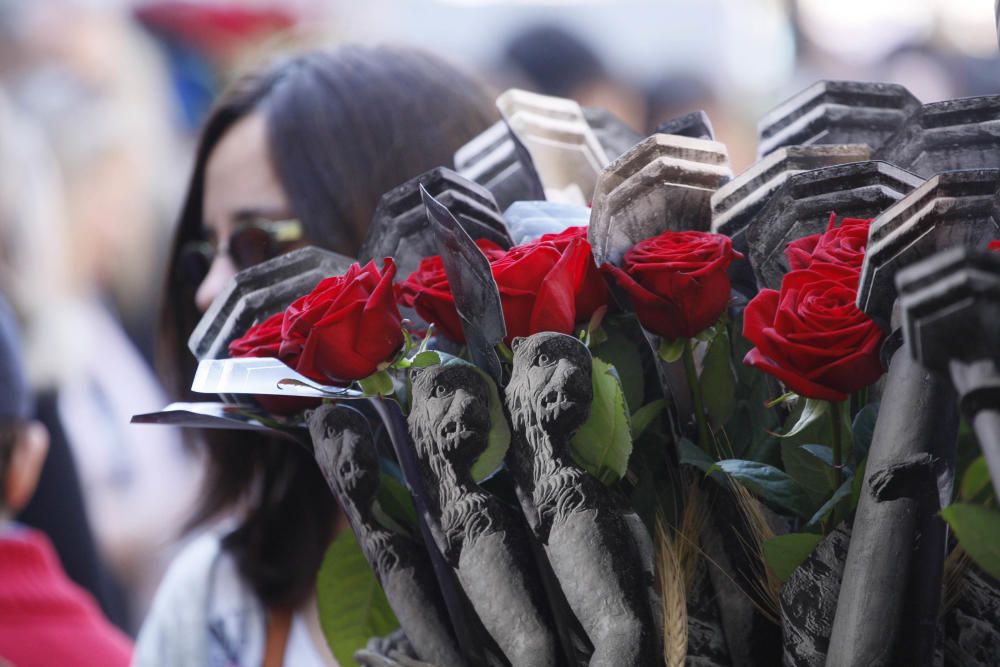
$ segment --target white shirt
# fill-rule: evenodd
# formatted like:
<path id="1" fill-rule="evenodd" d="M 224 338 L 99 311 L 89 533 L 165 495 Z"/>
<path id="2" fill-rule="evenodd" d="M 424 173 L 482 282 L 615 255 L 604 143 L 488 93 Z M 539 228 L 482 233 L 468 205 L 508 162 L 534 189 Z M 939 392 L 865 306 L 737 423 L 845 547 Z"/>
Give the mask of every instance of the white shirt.
<path id="1" fill-rule="evenodd" d="M 219 533 L 213 532 L 193 540 L 171 565 L 155 597 L 150 611 L 137 639 L 132 663 L 133 667 L 259 667 L 263 660 L 266 631 L 266 610 L 239 574 L 234 561 L 221 547 Z M 328 650 L 321 651 L 313 637 L 305 614 L 298 610 L 293 616 L 283 662 L 284 667 L 327 667 L 337 664 Z"/>

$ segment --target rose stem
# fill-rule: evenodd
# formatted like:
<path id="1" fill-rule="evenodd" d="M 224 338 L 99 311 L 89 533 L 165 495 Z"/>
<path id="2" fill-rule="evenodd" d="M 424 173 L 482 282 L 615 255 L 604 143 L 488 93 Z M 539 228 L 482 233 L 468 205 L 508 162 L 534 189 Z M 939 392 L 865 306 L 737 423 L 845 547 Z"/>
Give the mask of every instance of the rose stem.
<path id="1" fill-rule="evenodd" d="M 841 418 L 840 413 L 841 403 L 836 401 L 828 401 L 830 408 L 829 412 L 832 422 L 832 427 L 833 447 L 832 451 L 833 463 L 835 471 L 836 487 L 839 488 L 843 481 L 841 422 Z"/>
<path id="2" fill-rule="evenodd" d="M 685 342 L 682 354 L 685 371 L 691 392 L 698 432 L 699 444 L 717 459 L 719 458 L 715 444 L 711 439 L 710 432 L 705 417 L 701 387 L 695 366 L 693 352 L 695 339 L 691 338 Z"/>

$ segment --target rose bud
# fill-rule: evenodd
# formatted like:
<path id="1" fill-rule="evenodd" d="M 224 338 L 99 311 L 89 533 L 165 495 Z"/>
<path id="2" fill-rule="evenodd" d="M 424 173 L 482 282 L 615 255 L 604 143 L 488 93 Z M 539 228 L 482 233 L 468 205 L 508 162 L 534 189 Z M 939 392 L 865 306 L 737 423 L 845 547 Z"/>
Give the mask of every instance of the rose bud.
<path id="1" fill-rule="evenodd" d="M 624 254 L 623 269 L 609 264 L 602 266 L 631 297 L 637 316 L 645 329 L 668 340 L 684 339 L 693 337 L 716 322 L 725 310 L 731 296 L 731 286 L 727 270 L 732 261 L 744 257 L 732 248 L 731 239 L 725 235 L 694 231 L 676 232 L 670 231 L 640 242 Z"/>

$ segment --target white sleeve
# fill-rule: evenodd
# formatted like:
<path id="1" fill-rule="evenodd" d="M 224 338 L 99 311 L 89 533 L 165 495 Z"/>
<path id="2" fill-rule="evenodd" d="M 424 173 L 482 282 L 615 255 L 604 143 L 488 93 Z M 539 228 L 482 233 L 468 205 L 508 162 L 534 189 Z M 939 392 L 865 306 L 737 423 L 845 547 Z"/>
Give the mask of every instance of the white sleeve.
<path id="1" fill-rule="evenodd" d="M 188 667 L 194 665 L 207 665 L 208 598 L 212 573 L 220 552 L 219 536 L 207 534 L 194 540 L 181 552 L 170 566 L 160 585 L 135 643 L 132 667 Z"/>

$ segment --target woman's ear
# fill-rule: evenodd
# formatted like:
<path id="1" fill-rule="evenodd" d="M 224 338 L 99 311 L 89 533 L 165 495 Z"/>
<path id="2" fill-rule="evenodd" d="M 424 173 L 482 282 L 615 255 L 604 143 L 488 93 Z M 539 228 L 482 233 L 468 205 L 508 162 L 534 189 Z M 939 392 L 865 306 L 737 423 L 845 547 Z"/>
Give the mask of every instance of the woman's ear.
<path id="1" fill-rule="evenodd" d="M 30 421 L 23 426 L 14 446 L 7 475 L 3 488 L 5 505 L 14 515 L 27 505 L 35 491 L 49 449 L 49 434 L 42 422 Z"/>

